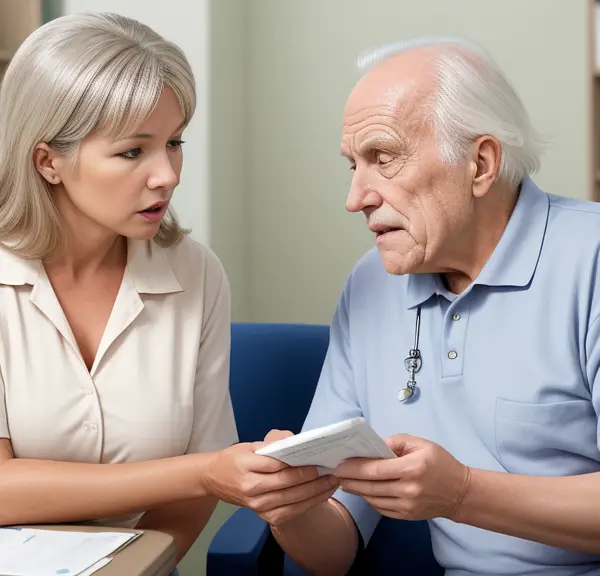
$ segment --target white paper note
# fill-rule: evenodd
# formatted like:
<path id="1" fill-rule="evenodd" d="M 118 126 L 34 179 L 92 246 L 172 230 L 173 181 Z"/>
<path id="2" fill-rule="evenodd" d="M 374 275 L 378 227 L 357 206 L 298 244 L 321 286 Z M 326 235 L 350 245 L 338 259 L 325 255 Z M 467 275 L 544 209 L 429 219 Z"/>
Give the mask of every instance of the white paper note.
<path id="1" fill-rule="evenodd" d="M 327 473 L 349 458 L 394 458 L 395 454 L 366 422 L 362 417 L 347 420 L 300 433 L 267 445 L 257 451 L 258 454 L 274 457 L 292 466 L 314 465 L 318 467 L 321 473 Z"/>
<path id="2" fill-rule="evenodd" d="M 80 532 L 31 529 L 9 529 L 0 529 L 0 575 L 5 576 L 77 576 L 94 572 L 84 572 L 136 537 L 141 533 L 101 532 Z"/>
<path id="3" fill-rule="evenodd" d="M 112 559 L 110 558 L 104 558 L 86 570 L 85 570 L 76 576 L 91 576 L 97 571 L 108 564 Z"/>

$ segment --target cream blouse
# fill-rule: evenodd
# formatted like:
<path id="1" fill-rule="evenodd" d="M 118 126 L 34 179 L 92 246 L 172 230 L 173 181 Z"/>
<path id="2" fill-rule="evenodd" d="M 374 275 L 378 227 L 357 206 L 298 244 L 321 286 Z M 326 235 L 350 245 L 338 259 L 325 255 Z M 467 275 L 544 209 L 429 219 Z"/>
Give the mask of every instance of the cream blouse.
<path id="1" fill-rule="evenodd" d="M 28 261 L 0 250 L 0 437 L 10 438 L 15 457 L 91 463 L 119 463 L 156 459 L 189 453 L 218 450 L 238 441 L 229 392 L 230 294 L 228 281 L 221 264 L 211 251 L 187 237 L 178 244 L 165 250 L 152 241 L 128 241 L 128 258 L 123 280 L 91 370 L 87 369 L 66 318 L 40 261 Z M 133 526 L 139 521 L 140 515 L 96 520 L 104 524 Z"/>

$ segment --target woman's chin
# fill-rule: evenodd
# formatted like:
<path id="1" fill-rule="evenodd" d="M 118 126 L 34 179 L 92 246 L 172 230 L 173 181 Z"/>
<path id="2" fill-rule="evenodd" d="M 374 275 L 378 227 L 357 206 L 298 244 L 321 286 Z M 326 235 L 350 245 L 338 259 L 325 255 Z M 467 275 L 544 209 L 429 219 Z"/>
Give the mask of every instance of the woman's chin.
<path id="1" fill-rule="evenodd" d="M 135 240 L 150 240 L 154 238 L 158 232 L 161 223 L 157 223 L 152 226 L 145 225 L 147 226 L 141 227 L 137 226 L 129 228 L 121 233 L 124 236 L 130 239 Z"/>

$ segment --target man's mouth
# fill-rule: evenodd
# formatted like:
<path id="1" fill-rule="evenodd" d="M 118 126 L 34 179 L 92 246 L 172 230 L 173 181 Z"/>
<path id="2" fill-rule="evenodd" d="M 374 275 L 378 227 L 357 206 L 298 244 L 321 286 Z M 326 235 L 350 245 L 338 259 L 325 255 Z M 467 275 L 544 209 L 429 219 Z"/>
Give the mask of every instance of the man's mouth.
<path id="1" fill-rule="evenodd" d="M 393 227 L 377 226 L 370 229 L 377 235 L 375 236 L 379 237 L 390 232 L 400 231 L 404 229 L 401 227 Z"/>

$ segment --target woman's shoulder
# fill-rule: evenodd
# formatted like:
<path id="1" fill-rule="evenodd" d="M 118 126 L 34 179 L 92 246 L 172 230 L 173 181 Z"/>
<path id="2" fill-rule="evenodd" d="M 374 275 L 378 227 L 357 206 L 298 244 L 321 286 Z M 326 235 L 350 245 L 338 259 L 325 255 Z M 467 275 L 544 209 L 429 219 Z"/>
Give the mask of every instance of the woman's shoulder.
<path id="1" fill-rule="evenodd" d="M 220 259 L 211 249 L 186 235 L 178 242 L 170 247 L 162 248 L 174 273 L 184 288 L 197 285 L 202 286 L 206 289 L 211 287 L 216 288 L 224 286 L 228 282 L 226 273 Z"/>

